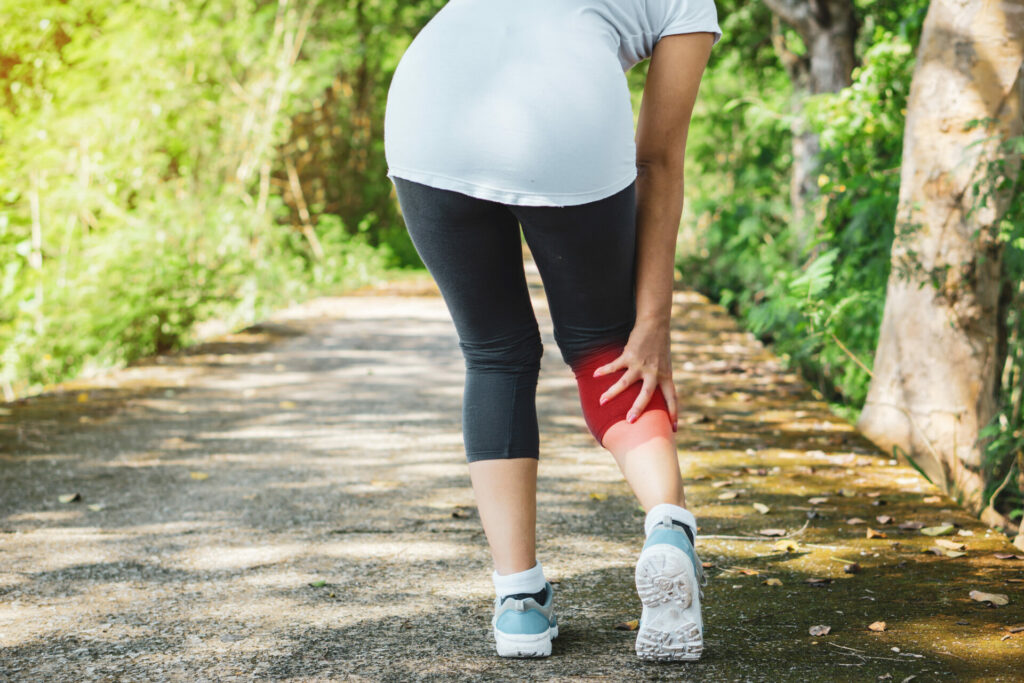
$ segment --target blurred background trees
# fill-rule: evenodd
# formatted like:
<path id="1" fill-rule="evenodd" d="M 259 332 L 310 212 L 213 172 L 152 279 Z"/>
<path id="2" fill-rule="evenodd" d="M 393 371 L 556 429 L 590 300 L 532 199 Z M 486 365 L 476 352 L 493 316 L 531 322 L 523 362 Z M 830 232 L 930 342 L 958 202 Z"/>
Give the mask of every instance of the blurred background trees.
<path id="1" fill-rule="evenodd" d="M 420 263 L 401 223 L 384 162 L 382 128 L 388 83 L 404 49 L 445 0 L 74 0 L 0 0 L 0 388 L 7 399 L 34 393 L 59 380 L 188 343 L 200 322 L 217 318 L 239 325 L 257 320 L 270 309 L 317 294 L 338 292 Z M 797 369 L 845 416 L 856 421 L 867 398 L 891 272 L 909 96 L 928 0 L 768 0 L 764 3 L 716 0 L 725 38 L 712 52 L 688 140 L 686 201 L 677 261 L 686 283 L 725 305 Z M 997 375 L 989 390 L 994 413 L 981 431 L 976 467 L 984 487 L 977 498 L 1008 522 L 1021 520 L 1024 478 L 1024 203 L 1021 178 L 998 163 L 1022 152 L 1021 136 L 1008 135 L 985 168 L 1000 186 L 1000 209 L 991 233 L 1000 246 Z M 627 73 L 638 106 L 647 62 Z"/>
<path id="2" fill-rule="evenodd" d="M 7 399 L 37 391 L 51 382 L 187 343 L 197 322 L 217 316 L 236 323 L 252 322 L 271 308 L 316 293 L 337 291 L 382 275 L 389 267 L 416 262 L 390 196 L 380 134 L 389 77 L 407 43 L 442 3 L 357 0 L 143 0 L 131 4 L 106 0 L 2 0 L 0 31 L 0 384 Z"/>

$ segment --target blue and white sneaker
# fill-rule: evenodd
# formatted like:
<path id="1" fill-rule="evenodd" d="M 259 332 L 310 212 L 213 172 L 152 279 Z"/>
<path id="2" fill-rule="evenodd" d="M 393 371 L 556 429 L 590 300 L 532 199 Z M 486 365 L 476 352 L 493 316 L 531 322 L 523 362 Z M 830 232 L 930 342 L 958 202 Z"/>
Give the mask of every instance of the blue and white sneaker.
<path id="1" fill-rule="evenodd" d="M 546 601 L 542 605 L 531 596 L 520 599 L 515 596 L 495 599 L 495 611 L 492 623 L 498 656 L 505 657 L 545 657 L 550 655 L 552 649 L 551 642 L 558 634 L 558 626 L 553 610 L 553 590 L 550 582 L 545 582 Z"/>
<path id="2" fill-rule="evenodd" d="M 636 653 L 641 659 L 667 661 L 690 661 L 699 659 L 703 648 L 703 625 L 701 613 L 702 586 L 707 583 L 701 562 L 686 533 L 679 527 L 673 525 L 672 517 L 667 516 L 652 529 L 645 543 L 637 563 L 635 574 L 637 591 L 643 605 L 635 646 Z"/>

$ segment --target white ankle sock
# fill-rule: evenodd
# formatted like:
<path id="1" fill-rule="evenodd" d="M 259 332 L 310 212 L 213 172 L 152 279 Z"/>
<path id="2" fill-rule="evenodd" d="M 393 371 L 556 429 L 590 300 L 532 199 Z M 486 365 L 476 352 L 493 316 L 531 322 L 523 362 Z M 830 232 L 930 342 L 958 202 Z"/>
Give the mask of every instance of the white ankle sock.
<path id="1" fill-rule="evenodd" d="M 492 573 L 492 577 L 497 596 L 501 597 L 521 593 L 537 593 L 545 588 L 546 581 L 541 564 L 537 561 L 533 568 L 516 573 L 505 575 L 499 575 L 496 570 Z"/>
<path id="2" fill-rule="evenodd" d="M 645 536 L 649 536 L 656 525 L 662 521 L 666 515 L 677 521 L 687 525 L 692 532 L 695 539 L 697 535 L 697 526 L 695 517 L 692 512 L 682 507 L 672 504 L 665 503 L 654 506 L 647 514 L 645 520 Z"/>

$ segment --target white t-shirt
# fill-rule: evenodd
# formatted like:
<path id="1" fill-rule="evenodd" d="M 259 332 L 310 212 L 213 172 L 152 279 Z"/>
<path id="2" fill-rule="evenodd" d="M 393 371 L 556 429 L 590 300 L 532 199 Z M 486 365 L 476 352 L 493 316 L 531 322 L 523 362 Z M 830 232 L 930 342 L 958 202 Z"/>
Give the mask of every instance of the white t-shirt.
<path id="1" fill-rule="evenodd" d="M 714 32 L 714 44 L 722 38 L 714 0 L 450 0 L 418 33 L 402 57 L 390 85 L 385 114 L 384 139 L 388 175 L 503 203 L 539 206 L 576 205 L 607 197 L 627 187 L 636 178 L 635 137 L 630 95 L 625 74 L 633 65 L 651 56 L 655 41 L 669 33 Z"/>

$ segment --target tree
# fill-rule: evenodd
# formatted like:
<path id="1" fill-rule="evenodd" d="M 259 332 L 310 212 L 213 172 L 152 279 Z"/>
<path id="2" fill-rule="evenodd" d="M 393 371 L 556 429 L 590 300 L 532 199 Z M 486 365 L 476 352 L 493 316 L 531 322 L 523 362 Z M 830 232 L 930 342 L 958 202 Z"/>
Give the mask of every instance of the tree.
<path id="1" fill-rule="evenodd" d="M 819 147 L 817 135 L 807 125 L 801 112 L 803 99 L 807 94 L 834 93 L 851 84 L 851 75 L 856 63 L 854 45 L 859 27 L 851 0 L 764 0 L 774 14 L 772 42 L 793 84 L 794 90 L 792 109 L 794 115 L 792 131 L 793 171 L 790 194 L 794 224 L 800 226 L 806 222 L 806 206 L 817 194 L 817 174 Z M 788 48 L 778 23 L 779 18 L 796 29 L 805 47 L 805 54 L 797 54 Z M 804 247 L 811 240 L 809 226 L 798 227 Z"/>
<path id="2" fill-rule="evenodd" d="M 857 427 L 880 447 L 908 458 L 935 483 L 977 515 L 985 508 L 982 463 L 983 444 L 978 432 L 997 414 L 999 373 L 1005 356 L 1005 311 L 1000 305 L 1003 244 L 998 238 L 998 225 L 1012 198 L 1010 194 L 1020 168 L 1020 157 L 1006 154 L 1002 143 L 1022 133 L 1022 65 L 1024 61 L 1024 0 L 933 0 L 925 19 L 908 101 L 894 244 L 885 305 L 871 383 Z"/>

